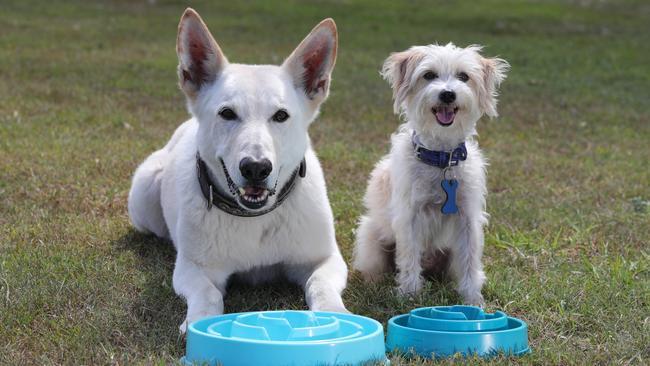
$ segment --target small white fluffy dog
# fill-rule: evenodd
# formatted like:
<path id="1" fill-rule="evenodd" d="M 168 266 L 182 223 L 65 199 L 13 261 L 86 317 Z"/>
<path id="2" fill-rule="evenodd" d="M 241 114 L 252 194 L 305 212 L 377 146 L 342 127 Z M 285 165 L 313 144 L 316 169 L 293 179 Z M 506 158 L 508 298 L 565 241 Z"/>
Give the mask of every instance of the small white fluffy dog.
<path id="1" fill-rule="evenodd" d="M 224 313 L 223 298 L 229 278 L 233 275 L 258 283 L 280 275 L 303 286 L 307 304 L 311 310 L 346 312 L 341 296 L 347 280 L 347 269 L 336 243 L 332 212 L 328 199 L 322 169 L 310 144 L 308 129 L 328 94 L 331 74 L 337 54 L 337 33 L 334 21 L 328 18 L 316 26 L 281 66 L 233 64 L 228 61 L 198 14 L 187 8 L 180 21 L 177 42 L 179 84 L 185 95 L 192 118 L 179 126 L 166 146 L 150 155 L 136 170 L 128 200 L 128 210 L 133 225 L 140 231 L 171 239 L 177 251 L 172 283 L 176 293 L 185 298 L 188 306 L 186 318 L 180 328 L 183 333 L 188 323 L 203 317 Z"/>
<path id="2" fill-rule="evenodd" d="M 482 47 L 474 46 L 459 48 L 450 43 L 446 45 L 415 46 L 405 51 L 392 54 L 384 63 L 382 74 L 393 88 L 394 110 L 404 116 L 406 121 L 393 136 L 391 151 L 376 166 L 370 177 L 365 200 L 367 214 L 360 219 L 353 265 L 368 280 L 374 280 L 392 268 L 393 247 L 397 273 L 398 290 L 405 294 L 416 294 L 422 287 L 423 259 L 440 250 L 448 252 L 451 256 L 449 270 L 465 303 L 484 304 L 481 289 L 485 279 L 481 261 L 483 246 L 483 226 L 488 222 L 485 207 L 486 183 L 485 173 L 486 161 L 473 138 L 476 134 L 475 125 L 482 115 L 496 117 L 497 89 L 509 66 L 507 62 L 498 58 L 484 58 L 479 53 Z M 442 187 L 443 180 L 458 188 L 455 201 L 450 188 L 449 199 Z"/>

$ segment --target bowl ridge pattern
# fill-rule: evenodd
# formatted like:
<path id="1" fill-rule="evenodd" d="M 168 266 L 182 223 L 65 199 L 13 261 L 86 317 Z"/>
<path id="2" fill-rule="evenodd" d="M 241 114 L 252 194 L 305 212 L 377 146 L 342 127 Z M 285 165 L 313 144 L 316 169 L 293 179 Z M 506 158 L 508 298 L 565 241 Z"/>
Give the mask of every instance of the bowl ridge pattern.
<path id="1" fill-rule="evenodd" d="M 205 318 L 192 323 L 188 328 L 186 354 L 182 360 L 185 364 L 204 363 L 211 365 L 308 365 L 357 364 L 373 360 L 386 361 L 383 328 L 376 320 L 357 315 L 307 311 L 263 311 L 222 315 Z"/>
<path id="2" fill-rule="evenodd" d="M 387 347 L 389 351 L 397 350 L 406 353 L 415 353 L 421 356 L 430 358 L 450 356 L 457 353 L 465 355 L 477 354 L 482 357 L 488 357 L 501 352 L 511 355 L 520 355 L 529 352 L 527 327 L 526 323 L 519 319 L 507 316 L 504 312 L 485 313 L 482 308 L 471 306 L 456 305 L 451 307 L 445 306 L 418 308 L 407 314 L 399 315 L 390 319 L 388 323 Z"/>

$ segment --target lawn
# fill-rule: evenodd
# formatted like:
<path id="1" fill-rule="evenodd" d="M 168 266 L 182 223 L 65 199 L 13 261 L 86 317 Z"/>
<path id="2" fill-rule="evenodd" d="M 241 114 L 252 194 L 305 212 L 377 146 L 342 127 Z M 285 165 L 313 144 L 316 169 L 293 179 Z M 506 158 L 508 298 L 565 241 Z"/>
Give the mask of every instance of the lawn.
<path id="1" fill-rule="evenodd" d="M 488 281 L 483 291 L 490 310 L 501 309 L 528 322 L 532 354 L 518 359 L 497 358 L 484 363 L 559 364 L 644 364 L 650 362 L 650 114 L 647 109 L 650 98 L 650 6 L 645 1 L 514 1 L 503 2 L 345 1 L 194 2 L 231 62 L 279 63 L 320 19 L 333 16 L 340 31 L 340 48 L 331 94 L 310 132 L 325 170 L 340 248 L 349 262 L 366 179 L 376 160 L 388 150 L 389 137 L 400 121 L 393 114 L 389 88 L 377 72 L 388 53 L 427 43 L 485 44 L 487 55 L 500 55 L 513 65 L 500 97 L 500 118 L 479 122 L 480 143 L 490 161 L 488 210 L 491 215 L 484 258 Z M 177 332 L 186 308 L 170 287 L 175 252 L 166 242 L 134 232 L 127 217 L 126 202 L 131 176 L 138 163 L 167 140 L 177 125 L 187 118 L 183 97 L 176 84 L 175 28 L 186 4 L 165 2 L 0 1 L 0 364 L 169 364 L 184 354 L 184 341 Z M 453 304 L 461 301 L 449 283 L 430 282 L 420 297 L 405 300 L 394 295 L 392 278 L 370 287 L 352 272 L 344 298 L 349 310 L 383 321 L 416 306 Z M 305 309 L 303 294 L 297 287 L 281 284 L 265 287 L 231 286 L 226 301 L 227 312 L 267 309 Z M 427 364 L 391 355 L 392 365 Z M 439 363 L 461 363 L 459 358 Z"/>

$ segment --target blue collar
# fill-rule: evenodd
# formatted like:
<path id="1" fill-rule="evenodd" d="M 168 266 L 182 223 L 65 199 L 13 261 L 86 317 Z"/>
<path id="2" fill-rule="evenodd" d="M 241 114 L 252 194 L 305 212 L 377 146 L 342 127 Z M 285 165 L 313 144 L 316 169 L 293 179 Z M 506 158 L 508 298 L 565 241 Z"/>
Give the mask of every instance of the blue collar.
<path id="1" fill-rule="evenodd" d="M 416 158 L 428 165 L 440 168 L 445 168 L 458 165 L 460 161 L 465 161 L 467 157 L 467 150 L 464 142 L 461 142 L 452 152 L 430 150 L 423 146 L 415 132 L 412 133 L 412 141 Z"/>

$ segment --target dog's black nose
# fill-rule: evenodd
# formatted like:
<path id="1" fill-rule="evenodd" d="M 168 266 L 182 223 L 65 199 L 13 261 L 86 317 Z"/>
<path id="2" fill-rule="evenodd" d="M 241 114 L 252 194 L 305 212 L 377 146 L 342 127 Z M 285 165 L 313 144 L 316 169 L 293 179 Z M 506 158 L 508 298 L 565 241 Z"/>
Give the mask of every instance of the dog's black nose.
<path id="1" fill-rule="evenodd" d="M 456 98 L 456 93 L 452 91 L 448 90 L 443 90 L 439 95 L 439 99 L 443 102 L 448 104 L 454 102 Z"/>
<path id="2" fill-rule="evenodd" d="M 272 164 L 270 160 L 265 158 L 258 161 L 256 161 L 249 157 L 246 157 L 240 161 L 239 168 L 242 175 L 245 179 L 252 181 L 262 181 L 268 177 L 272 170 Z"/>

